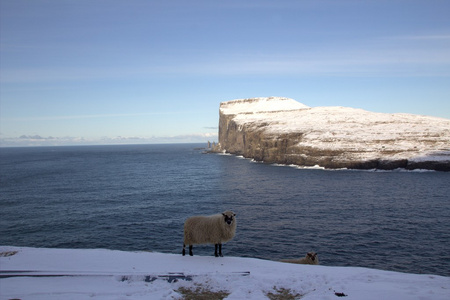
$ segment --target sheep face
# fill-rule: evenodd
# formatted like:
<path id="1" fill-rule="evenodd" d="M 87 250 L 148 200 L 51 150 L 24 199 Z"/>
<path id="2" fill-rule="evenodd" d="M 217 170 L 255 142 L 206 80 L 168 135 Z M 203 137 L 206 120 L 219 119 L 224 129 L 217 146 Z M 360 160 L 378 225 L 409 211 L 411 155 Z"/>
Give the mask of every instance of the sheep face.
<path id="1" fill-rule="evenodd" d="M 312 262 L 316 263 L 318 262 L 317 253 L 313 252 L 309 252 L 306 254 L 306 258 L 310 259 Z"/>
<path id="2" fill-rule="evenodd" d="M 234 218 L 236 215 L 236 214 L 230 211 L 227 211 L 223 213 L 222 214 L 224 218 L 224 220 L 226 224 L 231 225 L 233 223 L 234 219 Z"/>

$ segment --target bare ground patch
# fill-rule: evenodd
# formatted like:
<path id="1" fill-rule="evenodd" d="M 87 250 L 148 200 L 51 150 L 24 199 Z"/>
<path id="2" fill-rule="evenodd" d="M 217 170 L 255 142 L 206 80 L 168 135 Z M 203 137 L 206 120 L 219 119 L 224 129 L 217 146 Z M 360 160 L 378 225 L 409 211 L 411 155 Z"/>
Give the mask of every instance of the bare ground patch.
<path id="1" fill-rule="evenodd" d="M 267 297 L 271 300 L 297 300 L 301 298 L 303 296 L 300 294 L 295 292 L 290 290 L 292 289 L 278 288 L 274 285 L 273 291 L 270 291 L 265 293 Z"/>
<path id="2" fill-rule="evenodd" d="M 227 297 L 230 293 L 226 291 L 221 290 L 217 291 L 213 291 L 210 289 L 206 287 L 204 287 L 200 285 L 196 285 L 195 287 L 181 287 L 175 291 L 182 295 L 182 299 L 185 300 L 221 300 Z"/>
<path id="3" fill-rule="evenodd" d="M 6 251 L 4 252 L 0 252 L 0 257 L 9 257 L 14 255 L 18 253 L 18 251 Z"/>

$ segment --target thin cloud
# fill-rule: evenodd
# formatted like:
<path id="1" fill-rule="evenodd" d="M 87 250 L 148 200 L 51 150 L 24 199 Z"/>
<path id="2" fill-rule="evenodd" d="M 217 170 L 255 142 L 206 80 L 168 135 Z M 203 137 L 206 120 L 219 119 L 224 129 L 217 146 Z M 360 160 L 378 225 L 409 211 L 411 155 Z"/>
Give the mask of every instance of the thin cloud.
<path id="1" fill-rule="evenodd" d="M 70 120 L 85 119 L 106 118 L 129 117 L 147 116 L 158 115 L 164 115 L 183 114 L 190 113 L 185 111 L 181 112 L 161 112 L 139 113 L 115 114 L 99 114 L 81 115 L 77 115 L 69 116 L 71 115 L 59 116 L 49 116 L 35 117 L 13 118 L 4 118 L 4 120 L 13 121 L 40 121 L 63 120 Z"/>
<path id="2" fill-rule="evenodd" d="M 445 35 L 447 34 L 441 35 L 435 34 L 437 35 L 414 35 L 398 37 L 401 39 L 412 40 L 433 40 L 440 41 L 438 40 L 445 41 L 450 40 L 450 35 Z"/>
<path id="3" fill-rule="evenodd" d="M 30 135 L 22 135 L 18 137 L 0 138 L 0 147 L 12 147 L 45 146 L 82 145 L 103 145 L 126 144 L 146 144 L 169 143 L 205 143 L 209 140 L 217 140 L 218 136 L 217 133 L 193 133 L 191 134 L 168 136 L 154 136 L 150 137 L 130 136 L 121 136 L 93 138 L 75 137 L 68 136 L 64 137 L 42 136 L 38 134 Z"/>
<path id="4" fill-rule="evenodd" d="M 325 75 L 330 76 L 350 76 L 362 74 L 376 76 L 390 76 L 394 75 L 411 76 L 450 76 L 450 53 L 449 48 L 450 34 L 424 34 L 423 35 L 393 36 L 374 38 L 369 38 L 358 43 L 327 45 L 320 48 L 310 49 L 306 48 L 299 51 L 293 51 L 288 49 L 265 50 L 263 55 L 255 55 L 254 49 L 244 50 L 239 48 L 232 50 L 214 52 L 214 54 L 204 53 L 198 53 L 182 61 L 168 60 L 162 56 L 145 65 L 139 64 L 118 65 L 104 68 L 100 66 L 94 67 L 80 68 L 76 66 L 20 69 L 11 69 L 3 68 L 0 80 L 5 83 L 30 82 L 47 82 L 107 80 L 119 80 L 125 78 L 144 78 L 166 76 L 265 76 L 269 75 L 280 76 L 286 75 L 313 76 Z"/>

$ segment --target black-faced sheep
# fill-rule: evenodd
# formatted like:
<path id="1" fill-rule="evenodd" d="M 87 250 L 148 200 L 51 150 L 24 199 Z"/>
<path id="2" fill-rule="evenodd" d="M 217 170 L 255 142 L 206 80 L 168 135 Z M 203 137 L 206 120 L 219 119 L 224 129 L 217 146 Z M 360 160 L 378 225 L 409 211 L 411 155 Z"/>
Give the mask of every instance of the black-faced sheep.
<path id="1" fill-rule="evenodd" d="M 182 254 L 185 255 L 185 249 L 186 245 L 189 245 L 189 255 L 193 257 L 193 253 L 192 249 L 194 244 L 215 244 L 215 251 L 214 255 L 217 257 L 222 256 L 222 243 L 229 241 L 234 237 L 236 228 L 236 214 L 231 211 L 222 212 L 224 213 L 208 216 L 194 216 L 187 219 L 184 225 L 184 240 Z"/>
<path id="2" fill-rule="evenodd" d="M 318 265 L 319 263 L 319 261 L 317 253 L 313 252 L 308 252 L 304 258 L 296 259 L 284 259 L 280 261 L 283 262 L 299 264 L 305 264 Z"/>

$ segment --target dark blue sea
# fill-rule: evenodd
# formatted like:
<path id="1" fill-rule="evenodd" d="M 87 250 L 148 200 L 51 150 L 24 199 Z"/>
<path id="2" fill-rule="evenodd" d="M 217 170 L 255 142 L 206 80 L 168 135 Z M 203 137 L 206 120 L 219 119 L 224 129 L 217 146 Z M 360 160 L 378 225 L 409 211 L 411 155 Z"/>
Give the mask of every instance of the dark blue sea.
<path id="1" fill-rule="evenodd" d="M 191 215 L 212 214 L 231 209 L 237 214 L 238 224 L 236 237 L 222 247 L 225 256 L 253 257 L 273 260 L 302 257 L 309 251 L 317 251 L 321 264 L 333 266 L 358 266 L 405 272 L 450 276 L 450 172 L 367 171 L 298 169 L 293 167 L 269 165 L 229 155 L 204 154 L 200 144 L 75 146 L 65 147 L 0 148 L 0 245 L 67 248 L 104 248 L 122 250 L 153 251 L 182 254 L 183 221 Z M 194 255 L 213 255 L 214 246 L 194 246 Z"/>

